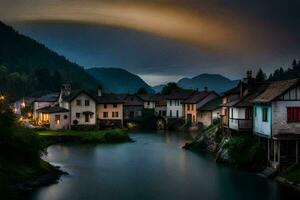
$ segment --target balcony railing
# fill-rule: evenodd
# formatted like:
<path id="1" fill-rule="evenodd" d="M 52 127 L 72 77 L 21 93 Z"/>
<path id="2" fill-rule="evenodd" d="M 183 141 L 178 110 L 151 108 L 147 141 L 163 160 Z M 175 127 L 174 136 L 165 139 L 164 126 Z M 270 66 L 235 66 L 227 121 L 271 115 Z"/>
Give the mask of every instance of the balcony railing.
<path id="1" fill-rule="evenodd" d="M 241 131 L 248 131 L 252 129 L 252 119 L 231 119 L 233 118 L 229 119 L 229 128 L 234 130 Z"/>

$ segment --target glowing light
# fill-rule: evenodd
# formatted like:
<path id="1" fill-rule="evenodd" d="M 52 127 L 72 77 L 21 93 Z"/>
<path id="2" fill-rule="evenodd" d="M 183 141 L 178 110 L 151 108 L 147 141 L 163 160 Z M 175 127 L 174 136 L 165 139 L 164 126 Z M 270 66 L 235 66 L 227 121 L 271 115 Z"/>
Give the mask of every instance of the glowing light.
<path id="1" fill-rule="evenodd" d="M 14 114 L 15 113 L 17 113 L 17 108 L 15 106 L 13 109 Z"/>
<path id="2" fill-rule="evenodd" d="M 24 108 L 25 108 L 26 104 L 24 98 L 21 104 L 21 107 Z"/>
<path id="3" fill-rule="evenodd" d="M 5 98 L 5 96 L 1 95 L 0 98 L 0 100 L 4 100 Z"/>

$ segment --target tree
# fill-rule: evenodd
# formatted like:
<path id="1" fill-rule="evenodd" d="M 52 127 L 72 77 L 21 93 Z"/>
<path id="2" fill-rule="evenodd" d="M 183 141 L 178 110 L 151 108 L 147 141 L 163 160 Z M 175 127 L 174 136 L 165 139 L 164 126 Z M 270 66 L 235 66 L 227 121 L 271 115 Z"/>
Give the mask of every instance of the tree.
<path id="1" fill-rule="evenodd" d="M 144 94 L 148 94 L 147 90 L 143 87 L 140 87 L 137 92 L 137 94 L 141 95 Z"/>
<path id="2" fill-rule="evenodd" d="M 297 61 L 294 59 L 292 63 L 293 70 L 294 68 L 295 70 L 298 66 Z"/>
<path id="3" fill-rule="evenodd" d="M 256 75 L 256 79 L 255 77 L 256 81 L 260 82 L 264 82 L 266 79 L 266 75 L 261 68 L 260 68 L 257 73 Z"/>
<path id="4" fill-rule="evenodd" d="M 178 89 L 180 89 L 176 83 L 172 82 L 169 83 L 165 86 L 163 88 L 161 93 L 165 95 L 170 94 L 173 90 Z"/>

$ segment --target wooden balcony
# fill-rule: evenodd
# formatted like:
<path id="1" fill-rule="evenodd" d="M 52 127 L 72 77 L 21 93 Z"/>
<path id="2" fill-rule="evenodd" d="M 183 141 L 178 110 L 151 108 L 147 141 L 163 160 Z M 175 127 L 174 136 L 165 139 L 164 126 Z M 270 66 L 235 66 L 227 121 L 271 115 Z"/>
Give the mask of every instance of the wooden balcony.
<path id="1" fill-rule="evenodd" d="M 229 128 L 233 130 L 240 131 L 251 131 L 252 129 L 252 119 L 234 119 L 230 118 L 229 121 Z"/>

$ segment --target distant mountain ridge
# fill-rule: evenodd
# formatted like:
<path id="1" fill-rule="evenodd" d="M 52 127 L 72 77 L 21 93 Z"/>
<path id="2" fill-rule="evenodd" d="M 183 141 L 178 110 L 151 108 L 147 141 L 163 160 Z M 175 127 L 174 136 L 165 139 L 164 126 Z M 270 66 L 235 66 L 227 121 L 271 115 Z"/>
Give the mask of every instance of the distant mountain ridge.
<path id="1" fill-rule="evenodd" d="M 196 89 L 203 90 L 206 86 L 209 90 L 213 90 L 219 93 L 225 92 L 227 90 L 232 88 L 237 85 L 239 81 L 237 80 L 231 80 L 219 74 L 209 74 L 205 73 L 199 75 L 192 78 L 184 78 L 180 79 L 177 83 L 178 86 L 187 89 Z M 162 88 L 165 85 L 160 85 L 158 86 L 154 86 L 153 88 L 156 92 L 160 92 Z"/>
<path id="2" fill-rule="evenodd" d="M 154 93 L 155 91 L 142 79 L 138 76 L 123 69 L 119 68 L 89 68 L 91 69 L 86 69 L 87 72 L 96 79 L 97 79 L 100 84 L 105 92 L 120 93 L 133 93 L 137 92 L 138 89 L 142 87 L 145 88 L 148 93 Z"/>

